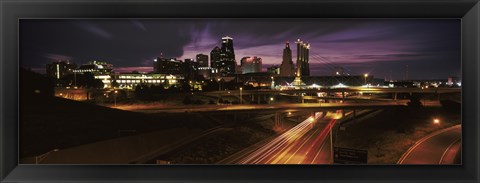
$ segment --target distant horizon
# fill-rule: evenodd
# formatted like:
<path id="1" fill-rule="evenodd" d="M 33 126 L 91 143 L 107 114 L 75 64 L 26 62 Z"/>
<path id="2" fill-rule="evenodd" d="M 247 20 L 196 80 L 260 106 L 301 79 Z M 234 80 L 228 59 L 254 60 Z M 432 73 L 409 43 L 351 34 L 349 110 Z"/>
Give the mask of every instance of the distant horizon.
<path id="1" fill-rule="evenodd" d="M 263 61 L 263 72 L 270 65 L 280 66 L 285 42 L 289 41 L 292 52 L 292 61 L 296 64 L 296 49 L 295 40 L 300 39 L 311 44 L 310 57 L 311 76 L 322 76 L 333 75 L 335 67 L 341 67 L 351 75 L 362 75 L 366 73 L 375 77 L 390 80 L 405 80 L 408 64 L 408 80 L 418 80 L 445 79 L 452 76 L 461 77 L 461 28 L 459 19 L 286 19 L 282 20 L 274 19 L 119 19 L 109 20 L 27 19 L 21 19 L 20 24 L 20 65 L 38 72 L 44 70 L 47 63 L 60 60 L 69 60 L 79 65 L 95 60 L 105 61 L 114 65 L 114 70 L 129 72 L 135 70 L 153 68 L 153 59 L 162 55 L 183 60 L 189 58 L 195 59 L 195 55 L 200 53 L 208 55 L 210 60 L 210 50 L 219 45 L 221 37 L 230 35 L 233 39 L 237 65 L 242 57 L 251 56 L 261 57 Z"/>

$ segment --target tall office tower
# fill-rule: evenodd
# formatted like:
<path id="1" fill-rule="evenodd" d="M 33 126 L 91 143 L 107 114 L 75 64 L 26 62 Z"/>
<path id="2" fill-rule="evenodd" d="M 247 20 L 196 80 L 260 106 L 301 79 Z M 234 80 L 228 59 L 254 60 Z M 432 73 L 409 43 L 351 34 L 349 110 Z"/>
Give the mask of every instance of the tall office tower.
<path id="1" fill-rule="evenodd" d="M 220 61 L 220 57 L 221 51 L 219 47 L 217 45 L 210 53 L 210 67 L 212 68 L 214 73 L 217 73 L 218 69 L 218 64 Z"/>
<path id="2" fill-rule="evenodd" d="M 294 65 L 292 59 L 292 53 L 289 44 L 289 42 L 286 42 L 285 47 L 283 51 L 283 58 L 282 63 L 280 67 L 280 76 L 294 76 L 295 74 L 295 70 Z"/>
<path id="3" fill-rule="evenodd" d="M 224 76 L 228 75 L 235 74 L 236 66 L 235 56 L 234 52 L 233 43 L 233 38 L 226 36 L 222 38 L 222 45 L 220 51 L 220 61 L 217 65 L 217 69 L 220 74 Z"/>
<path id="4" fill-rule="evenodd" d="M 202 54 L 197 54 L 196 57 L 196 59 L 199 65 L 199 67 L 208 67 L 208 55 Z"/>
<path id="5" fill-rule="evenodd" d="M 251 73 L 256 73 L 261 72 L 262 64 L 262 59 L 258 57 L 254 56 L 256 57 L 243 57 L 241 60 L 241 66 L 242 74 Z"/>
<path id="6" fill-rule="evenodd" d="M 224 36 L 226 37 L 222 37 L 222 44 L 221 49 L 223 53 L 229 53 L 233 54 L 233 59 L 234 57 L 234 53 L 233 42 L 233 38 L 232 38 L 228 36 Z"/>
<path id="7" fill-rule="evenodd" d="M 299 39 L 298 38 L 296 42 L 297 46 L 297 72 L 296 76 L 310 76 L 309 61 L 309 54 L 310 44 L 306 43 L 305 43 Z"/>

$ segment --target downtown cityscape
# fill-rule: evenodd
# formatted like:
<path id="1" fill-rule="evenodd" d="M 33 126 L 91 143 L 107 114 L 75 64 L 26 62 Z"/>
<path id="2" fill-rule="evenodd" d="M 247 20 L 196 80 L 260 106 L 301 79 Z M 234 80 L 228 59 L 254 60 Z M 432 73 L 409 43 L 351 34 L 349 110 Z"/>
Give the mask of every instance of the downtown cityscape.
<path id="1" fill-rule="evenodd" d="M 461 164 L 461 87 L 460 20 L 358 19 L 257 20 L 251 19 L 213 20 L 167 19 L 63 20 L 25 20 L 20 21 L 20 160 L 21 164 Z"/>

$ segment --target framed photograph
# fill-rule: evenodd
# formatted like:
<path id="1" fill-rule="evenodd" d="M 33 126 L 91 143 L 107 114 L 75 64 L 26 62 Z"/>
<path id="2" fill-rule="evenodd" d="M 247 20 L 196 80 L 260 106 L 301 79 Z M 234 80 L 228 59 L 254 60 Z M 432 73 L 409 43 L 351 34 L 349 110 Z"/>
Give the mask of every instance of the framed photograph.
<path id="1" fill-rule="evenodd" d="M 137 182 L 205 182 L 218 181 L 315 182 L 320 181 L 343 182 L 369 181 L 376 182 L 478 182 L 478 82 L 480 5 L 477 0 L 467 1 L 275 1 L 144 1 L 71 1 L 2 1 L 2 32 L 0 96 L 1 136 L 0 173 L 2 182 L 116 182 L 120 181 Z"/>

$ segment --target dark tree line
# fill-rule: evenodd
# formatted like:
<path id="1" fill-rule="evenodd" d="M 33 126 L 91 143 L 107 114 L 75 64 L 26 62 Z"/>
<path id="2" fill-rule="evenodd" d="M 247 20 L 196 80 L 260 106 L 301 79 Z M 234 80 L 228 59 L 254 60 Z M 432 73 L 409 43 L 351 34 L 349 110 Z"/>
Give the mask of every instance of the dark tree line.
<path id="1" fill-rule="evenodd" d="M 58 80 L 57 81 L 57 86 L 75 86 L 85 88 L 103 88 L 104 84 L 103 83 L 100 79 L 95 79 L 93 74 L 91 73 L 85 73 L 83 74 L 70 74 L 63 77 Z"/>

